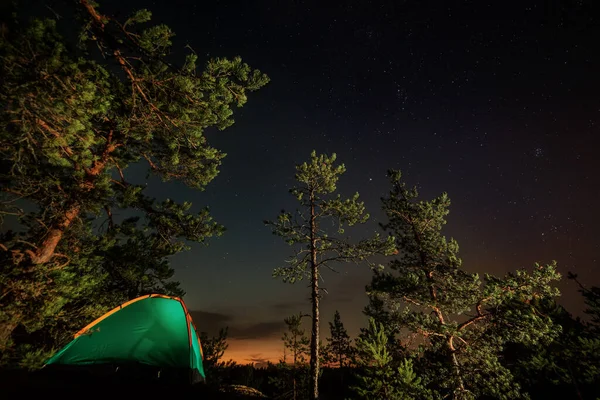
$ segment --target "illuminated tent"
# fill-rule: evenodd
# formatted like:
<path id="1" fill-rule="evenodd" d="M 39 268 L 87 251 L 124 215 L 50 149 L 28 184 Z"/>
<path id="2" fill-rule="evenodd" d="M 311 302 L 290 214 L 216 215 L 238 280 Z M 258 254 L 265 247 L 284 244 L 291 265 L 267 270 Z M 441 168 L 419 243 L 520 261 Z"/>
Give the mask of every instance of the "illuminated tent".
<path id="1" fill-rule="evenodd" d="M 138 370 L 152 371 L 153 377 L 171 377 L 176 376 L 181 380 L 197 383 L 205 380 L 205 374 L 203 369 L 201 344 L 195 326 L 183 301 L 179 298 L 155 294 L 136 298 L 123 304 L 108 312 L 85 327 L 75 334 L 75 338 L 48 361 L 45 368 L 84 368 L 91 369 L 95 367 L 108 368 L 114 371 L 126 371 Z"/>

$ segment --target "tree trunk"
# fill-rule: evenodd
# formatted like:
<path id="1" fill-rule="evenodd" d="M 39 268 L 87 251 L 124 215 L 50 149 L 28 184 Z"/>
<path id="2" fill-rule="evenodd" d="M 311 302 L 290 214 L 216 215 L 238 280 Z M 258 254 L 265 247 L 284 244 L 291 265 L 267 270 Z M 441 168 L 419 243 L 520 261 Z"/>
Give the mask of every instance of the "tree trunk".
<path id="1" fill-rule="evenodd" d="M 464 383 L 462 379 L 460 367 L 458 360 L 456 356 L 456 350 L 453 344 L 453 336 L 450 336 L 448 343 L 451 353 L 452 362 L 455 376 L 457 381 L 458 387 L 460 394 L 457 396 L 455 391 L 453 399 L 463 399 L 463 395 L 465 394 L 465 388 Z"/>
<path id="2" fill-rule="evenodd" d="M 343 389 L 344 385 L 344 381 L 343 356 L 341 348 L 339 351 L 339 366 L 340 380 L 341 386 Z"/>
<path id="3" fill-rule="evenodd" d="M 319 291 L 317 255 L 316 238 L 316 220 L 314 194 L 311 192 L 311 202 L 310 231 L 311 243 L 310 247 L 311 253 L 311 278 L 312 320 L 311 350 L 310 369 L 310 382 L 311 392 L 310 399 L 315 400 L 319 399 L 319 387 L 318 389 L 319 374 Z"/>
<path id="4" fill-rule="evenodd" d="M 35 252 L 30 252 L 31 260 L 33 264 L 41 264 L 49 262 L 53 256 L 56 248 L 63 236 L 65 232 L 79 214 L 81 209 L 80 204 L 73 204 L 65 211 L 60 221 L 49 230 L 45 239 Z"/>
<path id="5" fill-rule="evenodd" d="M 293 374 L 292 372 L 293 378 L 293 400 L 296 400 L 297 396 L 296 372 L 297 364 L 297 337 L 295 333 L 294 336 L 294 346 L 293 367 Z"/>
<path id="6" fill-rule="evenodd" d="M 50 228 L 45 239 L 35 252 L 31 251 L 26 252 L 30 257 L 33 264 L 43 264 L 49 262 L 54 255 L 56 247 L 62 238 L 65 232 L 79 215 L 81 211 L 81 204 L 74 202 L 65 210 L 60 220 Z M 112 143 L 113 135 L 112 129 L 108 134 L 106 140 L 106 145 L 100 158 L 94 162 L 92 168 L 85 168 L 86 176 L 84 181 L 79 185 L 84 192 L 88 192 L 94 188 L 96 179 L 106 168 L 110 155 L 120 145 Z M 43 126 L 47 126 L 43 120 L 38 121 Z"/>
<path id="7" fill-rule="evenodd" d="M 315 263 L 312 269 L 312 311 L 313 315 L 312 322 L 311 358 L 311 400 L 317 400 L 319 397 L 318 385 L 319 375 L 319 367 L 320 369 L 319 360 L 319 297 L 318 274 L 318 270 Z"/>

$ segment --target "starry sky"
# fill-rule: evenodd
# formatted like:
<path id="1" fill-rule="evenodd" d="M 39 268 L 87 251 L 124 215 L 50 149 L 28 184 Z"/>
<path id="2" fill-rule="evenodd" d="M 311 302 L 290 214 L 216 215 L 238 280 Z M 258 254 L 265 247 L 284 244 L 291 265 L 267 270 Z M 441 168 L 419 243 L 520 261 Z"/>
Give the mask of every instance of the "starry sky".
<path id="1" fill-rule="evenodd" d="M 272 269 L 281 265 L 294 250 L 272 234 L 262 220 L 275 218 L 281 209 L 294 210 L 294 200 L 288 193 L 297 164 L 307 160 L 312 149 L 320 153 L 336 153 L 347 169 L 338 186 L 344 195 L 358 191 L 372 216 L 369 224 L 349 232 L 357 239 L 375 233 L 382 218 L 379 198 L 389 191 L 386 169 L 402 169 L 409 184 L 418 186 L 424 199 L 446 191 L 453 200 L 445 234 L 457 238 L 466 270 L 499 274 L 557 259 L 561 273 L 576 272 L 585 284 L 600 285 L 599 238 L 600 213 L 596 206 L 599 197 L 600 57 L 597 46 L 600 15 L 596 0 L 548 1 L 438 1 L 434 0 L 352 1 L 249 0 L 245 1 L 138 0 L 124 1 L 100 0 L 102 13 L 124 17 L 134 9 L 147 8 L 154 12 L 155 21 L 170 25 L 175 32 L 173 59 L 181 59 L 188 44 L 202 57 L 237 56 L 271 76 L 269 86 L 249 96 L 248 104 L 236 113 L 236 125 L 222 132 L 206 131 L 210 144 L 228 153 L 219 175 L 204 192 L 194 191 L 176 182 L 164 183 L 151 178 L 147 193 L 156 197 L 190 201 L 198 208 L 209 205 L 214 218 L 228 228 L 224 236 L 172 258 L 177 277 L 187 292 L 185 300 L 200 330 L 215 333 L 219 327 L 230 326 L 230 348 L 226 356 L 240 362 L 276 360 L 282 355 L 283 318 L 298 311 L 309 312 L 309 290 L 304 282 L 293 286 L 271 278 Z M 323 332 L 337 308 L 350 334 L 355 335 L 366 322 L 361 312 L 368 299 L 363 291 L 372 274 L 366 265 L 347 265 L 339 275 L 325 272 L 323 285 L 329 290 L 322 302 Z M 562 303 L 576 314 L 584 307 L 573 284 L 564 280 Z M 133 166 L 129 174 L 142 180 L 143 174 Z"/>

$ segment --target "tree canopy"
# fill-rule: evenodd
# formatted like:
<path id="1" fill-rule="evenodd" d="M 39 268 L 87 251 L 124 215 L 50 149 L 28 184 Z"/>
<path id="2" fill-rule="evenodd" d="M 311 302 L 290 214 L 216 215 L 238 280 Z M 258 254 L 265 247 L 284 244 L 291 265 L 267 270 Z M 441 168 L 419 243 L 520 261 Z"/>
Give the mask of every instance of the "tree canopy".
<path id="1" fill-rule="evenodd" d="M 74 310 L 88 318 L 119 299 L 154 290 L 178 294 L 183 293 L 169 280 L 173 273 L 166 258 L 186 248 L 185 241 L 200 242 L 223 232 L 223 227 L 212 220 L 207 208 L 192 213 L 190 203 L 179 204 L 169 199 L 158 202 L 143 193 L 145 186 L 131 183 L 127 177 L 127 166 L 144 163 L 150 172 L 167 180 L 177 180 L 201 190 L 215 178 L 225 154 L 209 145 L 206 134 L 207 129 L 222 130 L 233 124 L 233 109 L 245 105 L 248 92 L 258 90 L 268 82 L 267 76 L 236 58 L 216 58 L 205 61 L 202 68 L 197 54 L 192 51 L 175 65 L 170 54 L 174 33 L 164 24 L 149 24 L 152 14 L 147 10 L 138 10 L 123 21 L 104 15 L 97 4 L 87 0 L 69 2 L 71 18 L 47 17 L 24 21 L 18 17 L 5 21 L 0 43 L 0 158 L 1 216 L 13 216 L 19 222 L 9 221 L 13 228 L 0 237 L 0 260 L 4 266 L 0 282 L 0 349 L 11 347 L 11 334 L 17 326 L 23 326 L 30 333 L 61 320 L 73 322 Z M 117 221 L 114 210 L 134 210 L 139 217 Z M 64 31 L 76 32 L 75 38 L 60 36 L 60 24 L 66 24 Z M 105 224 L 96 223 L 103 215 Z"/>
<path id="2" fill-rule="evenodd" d="M 293 283 L 306 278 L 310 279 L 311 285 L 312 320 L 310 365 L 311 371 L 311 399 L 318 399 L 318 384 L 320 363 L 319 318 L 320 280 L 323 268 L 333 270 L 336 263 L 361 262 L 376 254 L 391 254 L 393 250 L 393 237 L 382 238 L 377 234 L 370 238 L 359 240 L 351 240 L 347 237 L 340 237 L 344 232 L 344 226 L 352 226 L 365 223 L 370 219 L 363 202 L 359 201 L 358 193 L 344 200 L 340 194 L 336 194 L 338 179 L 347 170 L 343 164 L 335 165 L 336 155 L 318 155 L 312 150 L 309 161 L 296 166 L 295 176 L 297 183 L 289 192 L 298 200 L 299 207 L 294 213 L 282 211 L 276 221 L 264 221 L 267 225 L 272 227 L 273 233 L 281 237 L 290 245 L 296 247 L 296 253 L 287 261 L 288 265 L 274 270 L 273 277 L 280 277 L 286 282 Z"/>
<path id="3" fill-rule="evenodd" d="M 383 227 L 395 236 L 400 254 L 389 263 L 389 271 L 384 269 L 376 272 L 368 291 L 383 302 L 388 312 L 388 323 L 394 323 L 396 331 L 406 329 L 421 336 L 423 356 L 421 360 L 426 384 L 436 387 L 443 396 L 449 395 L 456 399 L 468 399 L 489 396 L 496 398 L 517 398 L 522 395 L 520 386 L 507 366 L 501 362 L 504 348 L 508 343 L 534 344 L 551 342 L 560 333 L 560 326 L 539 309 L 538 302 L 553 299 L 560 294 L 554 283 L 560 279 L 555 263 L 544 265 L 536 264 L 532 271 L 519 270 L 500 278 L 486 273 L 484 285 L 477 274 L 466 272 L 458 255 L 458 242 L 444 237 L 442 231 L 450 203 L 448 196 L 444 194 L 430 201 L 418 200 L 418 191 L 414 188 L 407 188 L 399 171 L 389 171 L 392 187 L 389 196 L 383 199 L 383 208 L 389 220 Z"/>

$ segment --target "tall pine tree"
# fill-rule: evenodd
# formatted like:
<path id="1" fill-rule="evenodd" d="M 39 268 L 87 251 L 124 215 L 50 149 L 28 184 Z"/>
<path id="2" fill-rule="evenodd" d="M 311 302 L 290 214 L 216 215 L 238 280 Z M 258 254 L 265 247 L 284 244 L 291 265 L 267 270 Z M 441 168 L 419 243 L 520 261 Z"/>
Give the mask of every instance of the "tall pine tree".
<path id="1" fill-rule="evenodd" d="M 13 346 L 13 332 L 18 325 L 31 334 L 41 331 L 71 332 L 72 324 L 91 319 L 121 299 L 159 288 L 164 292 L 180 294 L 180 290 L 168 282 L 172 274 L 166 258 L 185 249 L 185 241 L 202 242 L 224 229 L 212 220 L 207 210 L 190 213 L 191 204 L 179 204 L 169 200 L 158 202 L 142 193 L 145 186 L 128 181 L 127 165 L 143 163 L 151 173 L 168 180 L 178 180 L 193 188 L 202 189 L 214 178 L 225 155 L 208 144 L 205 130 L 209 128 L 223 130 L 232 124 L 233 108 L 245 105 L 247 92 L 261 88 L 269 80 L 263 73 L 252 69 L 238 58 L 208 60 L 203 68 L 198 67 L 198 56 L 192 52 L 175 65 L 170 54 L 172 31 L 165 25 L 147 25 L 152 13 L 141 9 L 122 21 L 102 14 L 95 2 L 79 0 L 66 3 L 65 15 L 77 17 L 59 18 L 54 14 L 28 22 L 17 19 L 3 21 L 0 39 L 0 188 L 2 195 L 0 214 L 18 218 L 18 229 L 2 234 L 0 245 L 0 351 L 4 356 Z M 124 209 L 134 209 L 144 217 L 138 223 L 132 220 L 120 223 L 112 218 L 115 212 Z M 78 42 L 60 37 L 59 30 L 80 33 Z M 94 221 L 102 215 L 108 220 L 100 229 Z"/>
<path id="2" fill-rule="evenodd" d="M 425 382 L 443 395 L 456 399 L 471 399 L 487 396 L 504 399 L 521 397 L 522 393 L 510 371 L 501 362 L 503 349 L 507 343 L 524 343 L 529 344 L 548 341 L 555 337 L 560 329 L 536 307 L 536 300 L 552 299 L 560 294 L 553 285 L 560 277 L 554 264 L 536 265 L 531 273 L 521 270 L 501 278 L 486 274 L 484 286 L 477 275 L 463 270 L 458 253 L 458 243 L 452 239 L 448 240 L 441 234 L 450 203 L 446 193 L 430 201 L 418 201 L 418 190 L 406 188 L 399 171 L 390 171 L 392 189 L 388 197 L 383 199 L 383 209 L 390 221 L 383 227 L 396 237 L 399 256 L 389 264 L 390 271 L 381 270 L 376 272 L 369 289 L 372 295 L 379 297 L 384 303 L 391 317 L 396 320 L 398 325 L 420 335 L 424 343 L 421 362 L 428 367 L 421 370 L 429 373 Z"/>
<path id="3" fill-rule="evenodd" d="M 311 354 L 310 364 L 311 374 L 311 399 L 318 399 L 319 359 L 319 308 L 320 292 L 319 283 L 322 269 L 334 269 L 333 264 L 337 262 L 360 262 L 375 254 L 391 254 L 393 250 L 393 237 L 383 240 L 378 236 L 354 242 L 339 236 L 344 233 L 343 227 L 365 223 L 369 217 L 365 210 L 364 203 L 359 201 L 358 193 L 347 199 L 342 199 L 336 192 L 339 176 L 345 172 L 345 165 L 335 165 L 336 156 L 318 155 L 313 150 L 309 161 L 297 166 L 295 178 L 298 184 L 289 191 L 299 202 L 300 208 L 293 213 L 282 211 L 276 221 L 265 221 L 267 225 L 271 226 L 274 234 L 280 236 L 290 245 L 295 246 L 297 250 L 286 266 L 275 270 L 273 276 L 282 278 L 286 282 L 292 283 L 306 278 L 310 280 L 312 309 Z"/>

